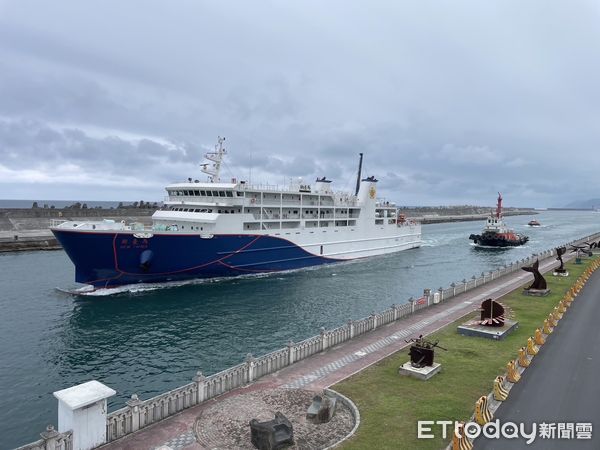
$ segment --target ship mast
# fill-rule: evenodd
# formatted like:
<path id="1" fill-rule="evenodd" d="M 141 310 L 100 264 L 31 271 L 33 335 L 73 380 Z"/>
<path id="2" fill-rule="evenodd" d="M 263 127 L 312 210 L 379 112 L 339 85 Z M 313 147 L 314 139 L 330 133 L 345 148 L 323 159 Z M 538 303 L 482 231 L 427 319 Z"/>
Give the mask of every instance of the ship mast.
<path id="1" fill-rule="evenodd" d="M 497 207 L 496 212 L 496 216 L 499 220 L 502 216 L 502 197 L 500 191 L 498 194 Z"/>
<path id="2" fill-rule="evenodd" d="M 207 160 L 212 161 L 212 164 L 209 163 L 201 164 L 201 171 L 209 176 L 209 181 L 212 183 L 218 182 L 219 178 L 222 160 L 226 153 L 226 150 L 223 145 L 225 138 L 219 136 L 217 144 L 215 146 L 215 151 L 209 152 L 204 155 Z"/>

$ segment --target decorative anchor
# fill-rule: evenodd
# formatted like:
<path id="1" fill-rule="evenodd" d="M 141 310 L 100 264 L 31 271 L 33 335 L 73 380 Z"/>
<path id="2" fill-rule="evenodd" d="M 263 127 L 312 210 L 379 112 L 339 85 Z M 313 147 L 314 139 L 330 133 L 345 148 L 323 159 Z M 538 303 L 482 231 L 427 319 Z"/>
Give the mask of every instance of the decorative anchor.
<path id="1" fill-rule="evenodd" d="M 445 351 L 448 350 L 438 345 L 439 340 L 434 342 L 424 339 L 422 334 L 417 339 L 413 338 L 404 341 L 408 343 L 413 343 L 410 348 L 409 353 L 411 360 L 411 366 L 417 368 L 422 368 L 426 366 L 433 366 L 434 352 L 434 348 L 439 348 Z"/>

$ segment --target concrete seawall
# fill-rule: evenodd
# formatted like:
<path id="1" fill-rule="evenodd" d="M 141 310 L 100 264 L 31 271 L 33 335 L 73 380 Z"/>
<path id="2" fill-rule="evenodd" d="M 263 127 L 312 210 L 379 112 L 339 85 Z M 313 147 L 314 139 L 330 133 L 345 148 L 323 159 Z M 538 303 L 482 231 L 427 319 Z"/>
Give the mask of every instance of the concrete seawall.
<path id="1" fill-rule="evenodd" d="M 446 215 L 437 215 L 413 216 L 412 219 L 420 222 L 423 224 L 446 223 L 452 222 L 473 221 L 485 221 L 489 215 L 489 213 L 484 214 L 468 214 Z M 508 211 L 503 213 L 504 216 L 533 215 L 539 213 L 534 211 Z"/>
<path id="2" fill-rule="evenodd" d="M 62 248 L 49 229 L 53 220 L 96 220 L 111 219 L 116 221 L 139 222 L 149 226 L 154 209 L 127 208 L 107 209 L 75 209 L 69 208 L 57 209 L 43 208 L 21 209 L 6 209 L 0 209 L 0 253 L 4 252 L 50 250 L 56 250 Z"/>

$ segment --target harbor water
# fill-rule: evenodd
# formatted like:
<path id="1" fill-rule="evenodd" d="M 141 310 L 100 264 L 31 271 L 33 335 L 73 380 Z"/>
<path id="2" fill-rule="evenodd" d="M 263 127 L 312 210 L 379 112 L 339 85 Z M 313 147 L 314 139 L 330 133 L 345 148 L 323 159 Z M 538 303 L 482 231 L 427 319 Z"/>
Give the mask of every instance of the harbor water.
<path id="1" fill-rule="evenodd" d="M 422 248 L 356 262 L 293 272 L 233 279 L 197 282 L 180 286 L 137 288 L 105 295 L 73 297 L 55 289 L 75 289 L 74 268 L 63 251 L 0 254 L 0 449 L 11 448 L 37 439 L 48 423 L 57 424 L 57 403 L 51 392 L 95 378 L 118 391 L 110 403 L 111 410 L 121 406 L 134 392 L 144 399 L 189 382 L 197 370 L 211 374 L 242 361 L 248 352 L 258 355 L 280 348 L 289 340 L 298 341 L 318 333 L 321 327 L 330 328 L 364 316 L 421 295 L 424 288 L 437 288 L 490 270 L 569 240 L 600 231 L 600 214 L 589 212 L 545 211 L 535 217 L 544 226 L 530 229 L 526 224 L 533 216 L 508 216 L 505 221 L 518 232 L 530 235 L 530 241 L 523 247 L 504 249 L 480 249 L 470 243 L 468 235 L 481 232 L 483 221 L 424 225 Z"/>

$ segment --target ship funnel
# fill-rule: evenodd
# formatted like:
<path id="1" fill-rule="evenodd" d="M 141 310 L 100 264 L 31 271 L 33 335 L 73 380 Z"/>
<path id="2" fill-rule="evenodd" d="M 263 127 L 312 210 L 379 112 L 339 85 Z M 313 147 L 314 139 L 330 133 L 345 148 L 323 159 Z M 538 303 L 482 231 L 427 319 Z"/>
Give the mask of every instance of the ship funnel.
<path id="1" fill-rule="evenodd" d="M 360 187 L 361 177 L 362 166 L 363 158 L 363 153 L 359 153 L 360 157 L 359 160 L 359 164 L 357 178 L 356 185 L 355 196 L 358 195 Z"/>

